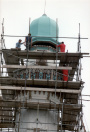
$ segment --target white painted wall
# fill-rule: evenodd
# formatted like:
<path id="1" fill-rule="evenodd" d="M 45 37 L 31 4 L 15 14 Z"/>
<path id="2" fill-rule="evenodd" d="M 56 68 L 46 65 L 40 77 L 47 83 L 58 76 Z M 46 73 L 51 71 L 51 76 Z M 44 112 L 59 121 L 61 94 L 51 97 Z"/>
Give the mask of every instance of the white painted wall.
<path id="1" fill-rule="evenodd" d="M 52 111 L 46 110 L 39 110 L 38 114 L 37 115 L 37 110 L 27 109 L 22 109 L 21 112 L 21 118 L 20 122 L 36 122 L 34 123 L 20 123 L 20 127 L 19 132 L 27 132 L 25 131 L 30 132 L 28 131 L 33 132 L 34 132 L 33 129 L 38 128 L 39 128 L 43 131 L 41 132 L 45 132 L 45 130 L 49 132 L 50 130 L 54 130 L 57 131 L 57 124 L 54 123 L 57 123 L 57 113 Z M 17 111 L 17 117 L 16 121 L 19 121 L 19 114 Z M 37 119 L 38 117 L 38 121 L 36 124 Z M 22 128 L 26 128 L 27 129 L 22 129 Z M 52 123 L 51 124 L 47 124 L 48 123 Z M 46 123 L 46 124 L 42 124 L 45 123 Z"/>

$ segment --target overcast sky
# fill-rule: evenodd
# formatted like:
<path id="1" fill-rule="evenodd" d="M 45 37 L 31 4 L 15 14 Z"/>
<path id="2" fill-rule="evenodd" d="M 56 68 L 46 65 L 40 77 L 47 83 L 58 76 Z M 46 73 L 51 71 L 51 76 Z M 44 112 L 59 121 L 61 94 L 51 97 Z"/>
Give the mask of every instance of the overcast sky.
<path id="1" fill-rule="evenodd" d="M 46 7 L 45 4 L 45 0 L 0 0 L 0 35 L 1 33 L 1 24 L 4 17 L 4 34 L 7 35 L 14 35 L 25 36 L 28 34 L 29 28 L 29 18 L 31 18 L 31 22 L 35 19 L 42 16 L 44 13 L 44 9 L 45 7 L 45 12 L 47 15 L 49 17 L 55 20 L 56 22 L 56 18 L 58 18 L 59 32 L 59 36 L 62 37 L 67 37 L 65 36 L 72 37 L 78 37 L 79 27 L 79 22 L 80 24 L 81 37 L 86 37 L 89 39 L 87 40 L 81 40 L 81 48 L 82 52 L 89 52 L 90 54 L 90 0 L 46 0 Z M 82 80 L 85 81 L 85 86 L 83 90 L 83 94 L 88 95 L 90 95 L 90 70 L 90 58 L 86 58 L 86 56 L 82 61 L 82 68 L 83 66 L 82 74 Z M 86 129 L 90 131 L 90 101 L 85 101 L 84 102 L 84 121 Z M 68 39 L 61 39 L 58 41 L 64 41 L 66 45 L 66 50 L 68 50 L 70 52 L 76 52 L 77 50 L 77 44 L 78 40 Z M 14 48 L 16 43 L 17 42 L 19 38 L 13 38 L 5 37 L 5 43 L 7 48 Z M 83 97 L 83 99 L 88 99 L 90 100 L 90 97 Z M 25 39 L 26 38 L 22 38 L 23 42 Z M 22 46 L 22 50 L 23 49 L 26 47 Z"/>

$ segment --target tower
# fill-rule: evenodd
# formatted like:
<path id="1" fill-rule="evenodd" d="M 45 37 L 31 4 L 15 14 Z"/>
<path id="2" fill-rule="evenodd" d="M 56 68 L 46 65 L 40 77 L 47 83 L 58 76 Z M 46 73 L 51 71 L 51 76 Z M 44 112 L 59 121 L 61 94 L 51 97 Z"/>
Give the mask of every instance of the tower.
<path id="1" fill-rule="evenodd" d="M 13 131 L 20 132 L 48 132 L 52 131 L 56 132 L 61 131 L 61 132 L 66 131 L 74 131 L 79 132 L 82 127 L 82 102 L 80 101 L 82 88 L 84 83 L 81 79 L 79 74 L 80 72 L 79 65 L 80 67 L 80 60 L 83 56 L 84 53 L 81 53 L 79 49 L 78 52 L 73 53 L 65 52 L 58 52 L 57 47 L 58 43 L 58 31 L 59 31 L 57 23 L 53 20 L 48 17 L 45 14 L 39 18 L 35 20 L 31 23 L 30 30 L 32 37 L 32 47 L 29 51 L 25 50 L 9 49 L 1 49 L 5 60 L 5 65 L 2 65 L 2 68 L 7 68 L 8 77 L 2 76 L 0 79 L 1 85 L 0 87 L 2 91 L 1 106 L 1 119 L 0 128 L 14 128 Z M 63 75 L 63 70 L 68 70 L 68 75 Z M 68 81 L 63 80 L 63 76 L 68 76 Z M 24 65 L 20 64 L 23 59 Z M 75 73 L 78 73 L 75 78 L 74 80 Z"/>

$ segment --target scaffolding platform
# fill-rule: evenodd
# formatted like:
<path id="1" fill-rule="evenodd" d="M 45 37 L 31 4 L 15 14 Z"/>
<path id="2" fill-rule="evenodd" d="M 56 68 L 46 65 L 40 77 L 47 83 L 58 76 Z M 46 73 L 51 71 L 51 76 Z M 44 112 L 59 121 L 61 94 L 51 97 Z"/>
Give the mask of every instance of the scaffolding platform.
<path id="1" fill-rule="evenodd" d="M 57 60 L 59 60 L 60 61 L 59 66 L 63 66 L 65 64 L 73 69 L 69 71 L 69 76 L 72 77 L 68 80 L 72 81 L 76 70 L 77 70 L 77 66 L 79 65 L 79 59 L 84 57 L 83 56 L 83 55 L 87 55 L 90 53 L 82 53 L 78 52 L 74 53 L 70 53 L 66 52 L 67 53 L 58 52 L 58 56 Z M 9 49 L 4 49 L 2 50 L 6 65 L 20 65 L 20 60 L 25 59 L 27 59 L 27 51 L 25 50 Z M 28 59 L 36 59 L 43 60 L 41 59 L 46 60 L 56 60 L 56 53 L 41 51 L 28 51 Z M 12 68 L 8 68 L 8 71 L 9 75 L 12 75 L 13 70 Z M 16 68 L 17 70 L 17 67 Z"/>
<path id="2" fill-rule="evenodd" d="M 15 124 L 16 117 L 16 113 L 18 110 L 27 109 L 37 109 L 39 104 L 39 109 L 43 110 L 55 110 L 55 108 L 58 112 L 58 114 L 60 114 L 59 112 L 63 113 L 63 119 L 62 117 L 58 117 L 58 122 L 57 127 L 58 125 L 58 130 L 62 129 L 63 130 L 75 131 L 74 129 L 77 124 L 80 125 L 78 123 L 78 119 L 81 118 L 82 105 L 81 100 L 81 94 L 84 82 L 81 80 L 75 78 L 75 82 L 74 80 L 74 76 L 77 71 L 77 67 L 79 66 L 79 62 L 81 58 L 83 58 L 84 55 L 88 55 L 88 53 L 82 53 L 78 52 L 74 53 L 67 53 L 69 52 L 64 53 L 58 52 L 58 56 L 57 59 L 59 62 L 59 66 L 57 67 L 43 66 L 35 65 L 37 66 L 29 66 L 31 65 L 26 66 L 23 64 L 19 62 L 22 60 L 27 59 L 27 51 L 25 50 L 9 49 L 3 49 L 2 51 L 5 61 L 5 65 L 2 65 L 1 68 L 7 68 L 7 72 L 9 76 L 1 76 L 0 79 L 0 89 L 2 92 L 2 96 L 0 99 L 0 128 L 18 128 Z M 56 60 L 56 53 L 41 51 L 28 51 L 28 59 L 45 60 Z M 50 70 L 50 78 L 48 78 L 31 78 L 32 71 L 31 73 L 30 69 L 36 70 L 40 70 L 41 69 L 46 71 Z M 62 78 L 54 80 L 52 71 L 57 70 L 61 75 L 61 71 L 65 68 L 69 71 L 68 81 L 63 81 Z M 21 78 L 18 76 L 13 76 L 16 70 L 22 72 L 23 68 L 24 70 L 28 70 L 28 78 Z M 67 67 L 62 66 L 66 63 Z M 18 73 L 17 71 L 16 74 Z M 62 122 L 61 124 L 59 123 Z"/>

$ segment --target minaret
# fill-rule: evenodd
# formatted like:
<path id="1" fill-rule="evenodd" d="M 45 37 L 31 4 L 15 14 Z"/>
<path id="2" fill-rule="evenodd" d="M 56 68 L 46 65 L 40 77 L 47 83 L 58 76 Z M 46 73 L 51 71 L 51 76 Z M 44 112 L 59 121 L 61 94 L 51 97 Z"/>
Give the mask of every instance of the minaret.
<path id="1" fill-rule="evenodd" d="M 28 84 L 31 85 L 27 88 L 31 88 L 32 86 L 32 91 L 28 92 L 25 89 L 25 96 L 23 93 L 22 96 L 19 94 L 18 93 L 17 100 L 20 101 L 21 99 L 22 103 L 24 98 L 25 100 L 23 101 L 27 101 L 27 105 L 29 101 L 30 107 L 30 108 L 23 109 L 23 108 L 19 111 L 16 112 L 16 122 L 19 122 L 20 120 L 19 127 L 19 132 L 25 132 L 26 130 L 32 132 L 38 132 L 43 131 L 41 132 L 48 131 L 56 131 L 58 130 L 59 118 L 59 107 L 56 106 L 59 105 L 60 101 L 60 97 L 55 93 L 55 86 L 53 86 L 53 92 L 48 92 L 49 88 L 48 87 L 43 85 L 44 86 L 38 84 L 35 86 Z M 58 33 L 58 26 L 55 21 L 51 19 L 45 14 L 43 14 L 40 18 L 33 20 L 30 26 L 30 32 L 32 36 L 34 36 L 36 37 L 32 37 L 33 45 L 33 46 L 30 51 L 31 52 L 38 52 L 38 51 L 43 53 L 44 52 L 56 53 L 56 43 L 57 45 L 56 38 L 56 27 Z M 43 58 L 41 55 L 38 59 L 36 58 L 34 61 L 34 65 L 28 63 L 29 66 L 33 66 L 33 68 L 36 64 L 37 68 L 38 69 L 28 69 L 28 73 L 30 73 L 29 79 L 40 79 L 40 80 L 43 84 L 43 80 L 49 81 L 51 77 L 52 79 L 53 77 L 53 72 L 48 63 L 48 58 L 44 59 Z M 51 66 L 55 65 L 53 59 L 51 65 Z M 21 71 L 24 73 L 26 70 Z M 22 122 L 27 122 L 27 124 Z M 15 124 L 18 126 L 18 123 Z M 33 89 L 34 86 L 34 91 Z M 52 77 L 51 76 L 52 73 Z M 37 89 L 38 87 L 38 91 Z M 29 60 L 30 62 L 30 59 Z M 25 129 L 22 129 L 23 128 Z"/>
<path id="2" fill-rule="evenodd" d="M 82 127 L 83 123 L 82 118 L 82 107 L 81 94 L 84 82 L 81 79 L 79 73 L 80 59 L 83 58 L 83 54 L 88 54 L 86 53 L 76 52 L 72 53 L 66 52 L 61 52 L 57 50 L 57 46 L 59 42 L 58 37 L 59 30 L 57 22 L 56 22 L 50 18 L 44 13 L 40 18 L 33 20 L 30 26 L 30 31 L 32 38 L 32 46 L 30 50 L 12 49 L 2 49 L 3 56 L 5 60 L 5 65 L 2 65 L 2 68 L 7 68 L 8 76 L 0 77 L 0 88 L 2 91 L 2 97 L 0 105 L 1 116 L 0 123 L 0 128 L 12 128 L 16 132 L 56 132 L 61 131 L 61 132 L 65 131 L 79 132 Z M 20 60 L 24 60 L 24 65 L 20 64 Z M 68 71 L 68 76 L 63 71 Z M 64 80 L 64 76 L 67 76 L 68 79 Z M 77 79 L 78 75 L 78 81 Z M 75 77 L 76 74 L 76 78 Z"/>

